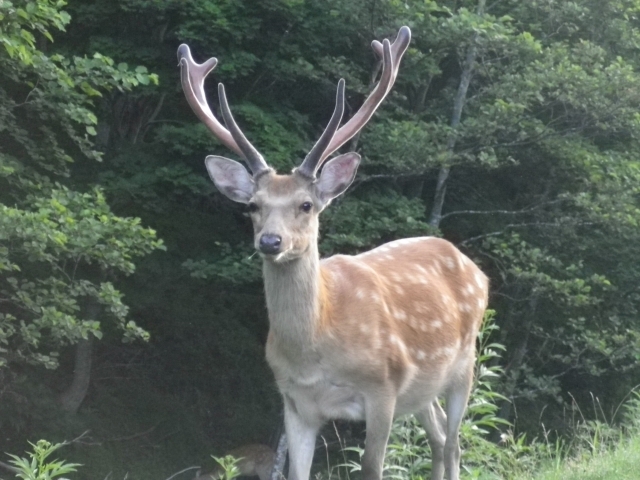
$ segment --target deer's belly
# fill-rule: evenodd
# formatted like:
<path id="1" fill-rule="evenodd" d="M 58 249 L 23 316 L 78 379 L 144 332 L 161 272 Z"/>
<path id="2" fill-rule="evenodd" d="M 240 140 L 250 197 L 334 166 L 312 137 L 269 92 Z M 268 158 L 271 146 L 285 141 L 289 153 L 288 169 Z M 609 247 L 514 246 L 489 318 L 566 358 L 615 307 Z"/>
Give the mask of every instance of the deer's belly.
<path id="1" fill-rule="evenodd" d="M 312 378 L 289 379 L 281 387 L 282 394 L 286 396 L 293 404 L 294 408 L 305 418 L 321 420 L 342 419 L 353 420 L 364 420 L 364 396 L 348 385 L 335 384 L 321 375 L 316 381 L 308 381 Z"/>

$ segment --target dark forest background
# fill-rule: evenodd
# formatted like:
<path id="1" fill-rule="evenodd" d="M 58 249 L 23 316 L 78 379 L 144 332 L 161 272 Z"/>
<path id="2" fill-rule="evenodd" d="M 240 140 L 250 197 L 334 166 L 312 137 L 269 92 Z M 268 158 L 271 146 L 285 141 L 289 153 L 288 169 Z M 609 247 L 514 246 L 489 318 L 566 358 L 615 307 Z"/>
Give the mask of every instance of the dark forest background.
<path id="1" fill-rule="evenodd" d="M 253 256 L 251 226 L 243 208 L 220 195 L 209 180 L 202 161 L 207 154 L 231 156 L 194 117 L 181 90 L 176 52 L 179 43 L 188 43 L 198 63 L 214 55 L 220 62 L 207 84 L 210 106 L 217 112 L 216 82 L 224 82 L 236 118 L 251 141 L 280 172 L 287 172 L 302 160 L 331 115 L 338 78 L 347 79 L 347 116 L 356 111 L 374 84 L 380 67 L 369 45 L 372 39 L 393 38 L 399 27 L 408 24 L 414 35 L 392 92 L 361 135 L 342 150 L 358 150 L 364 158 L 354 185 L 322 215 L 321 254 L 361 252 L 392 239 L 423 235 L 443 235 L 472 257 L 492 279 L 490 307 L 496 311 L 495 341 L 507 346 L 501 364 L 506 372 L 495 388 L 511 401 L 501 404 L 500 415 L 533 437 L 544 426 L 561 432 L 568 427 L 567 405 L 597 405 L 611 413 L 640 380 L 640 195 L 640 1 L 634 0 L 439 0 L 71 0 L 0 0 L 0 451 L 20 453 L 40 437 L 59 441 L 91 430 L 66 456 L 85 465 L 77 478 L 113 478 L 159 479 L 244 443 L 277 441 L 281 422 L 280 400 L 263 354 L 267 325 L 258 256 Z M 359 439 L 359 427 L 344 427 L 346 438 Z"/>

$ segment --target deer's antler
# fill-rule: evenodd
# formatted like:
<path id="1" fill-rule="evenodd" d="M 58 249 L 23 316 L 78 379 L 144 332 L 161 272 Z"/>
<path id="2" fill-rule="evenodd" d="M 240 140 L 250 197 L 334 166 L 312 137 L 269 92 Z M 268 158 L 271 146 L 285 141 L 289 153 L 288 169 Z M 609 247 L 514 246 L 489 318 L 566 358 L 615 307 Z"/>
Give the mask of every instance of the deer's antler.
<path id="1" fill-rule="evenodd" d="M 301 165 L 295 170 L 305 176 L 314 178 L 323 154 L 337 131 L 344 112 L 344 101 L 345 83 L 344 79 L 340 79 L 337 90 L 336 101 L 334 112 L 326 128 L 312 149 L 307 155 Z"/>
<path id="2" fill-rule="evenodd" d="M 404 25 L 399 31 L 396 39 L 392 44 L 386 39 L 381 43 L 377 41 L 372 42 L 373 51 L 383 60 L 383 69 L 379 82 L 358 111 L 345 125 L 338 129 L 344 110 L 344 79 L 339 80 L 335 108 L 331 119 L 322 135 L 297 170 L 300 174 L 313 178 L 325 159 L 343 145 L 364 127 L 393 86 L 397 75 L 401 59 L 409 44 L 411 37 L 410 29 Z M 217 64 L 217 58 L 212 58 L 200 65 L 195 62 L 187 45 L 181 44 L 178 50 L 178 56 L 181 69 L 181 79 L 184 92 L 191 107 L 198 117 L 223 144 L 245 158 L 250 169 L 255 176 L 270 169 L 263 157 L 247 139 L 234 120 L 227 101 L 223 85 L 219 83 L 219 94 L 222 115 L 228 130 L 217 120 L 207 103 L 204 88 L 204 80 Z"/>
<path id="3" fill-rule="evenodd" d="M 185 43 L 178 47 L 178 57 L 181 70 L 181 83 L 188 102 L 195 114 L 222 143 L 245 159 L 254 176 L 270 168 L 260 154 L 245 137 L 231 115 L 224 93 L 224 87 L 220 83 L 219 90 L 222 114 L 229 130 L 222 125 L 213 114 L 207 102 L 204 90 L 204 81 L 206 77 L 217 65 L 217 58 L 211 58 L 202 64 L 197 64 L 193 59 L 189 48 Z"/>
<path id="4" fill-rule="evenodd" d="M 355 115 L 336 132 L 328 146 L 320 158 L 319 167 L 326 158 L 337 150 L 360 131 L 373 115 L 380 104 L 392 88 L 396 78 L 402 57 L 407 49 L 411 39 L 411 30 L 404 25 L 399 31 L 396 39 L 392 44 L 386 39 L 381 43 L 377 41 L 372 42 L 373 51 L 383 60 L 383 69 L 380 80 L 372 92 Z"/>

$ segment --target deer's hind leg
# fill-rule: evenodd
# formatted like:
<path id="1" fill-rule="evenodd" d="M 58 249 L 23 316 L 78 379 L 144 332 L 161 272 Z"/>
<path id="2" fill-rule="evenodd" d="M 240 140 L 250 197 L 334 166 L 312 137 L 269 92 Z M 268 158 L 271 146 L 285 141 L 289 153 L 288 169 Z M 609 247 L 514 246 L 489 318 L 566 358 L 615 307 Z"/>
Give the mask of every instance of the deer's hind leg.
<path id="1" fill-rule="evenodd" d="M 446 439 L 445 430 L 447 426 L 447 417 L 436 398 L 425 409 L 415 414 L 416 417 L 426 431 L 432 454 L 432 467 L 431 480 L 442 480 L 444 476 L 445 466 L 444 455 L 444 451 Z"/>
<path id="2" fill-rule="evenodd" d="M 459 480 L 461 450 L 459 443 L 459 432 L 462 421 L 465 414 L 473 381 L 474 361 L 472 356 L 470 361 L 461 374 L 448 388 L 445 396 L 446 402 L 446 440 L 444 450 L 446 479 L 450 480 Z"/>

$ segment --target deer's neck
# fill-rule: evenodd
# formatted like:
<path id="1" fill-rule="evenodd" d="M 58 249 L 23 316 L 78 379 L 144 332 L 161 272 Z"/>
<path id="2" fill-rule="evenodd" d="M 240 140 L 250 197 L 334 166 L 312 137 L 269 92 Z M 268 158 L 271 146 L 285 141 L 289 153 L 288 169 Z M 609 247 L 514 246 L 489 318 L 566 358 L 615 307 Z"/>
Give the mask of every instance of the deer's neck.
<path id="1" fill-rule="evenodd" d="M 323 287 L 320 271 L 320 264 L 317 246 L 313 246 L 303 257 L 283 264 L 276 264 L 272 262 L 265 261 L 263 267 L 266 298 L 270 324 L 273 333 L 280 344 L 294 348 L 312 348 L 314 332 L 321 313 L 320 298 L 320 293 Z"/>

